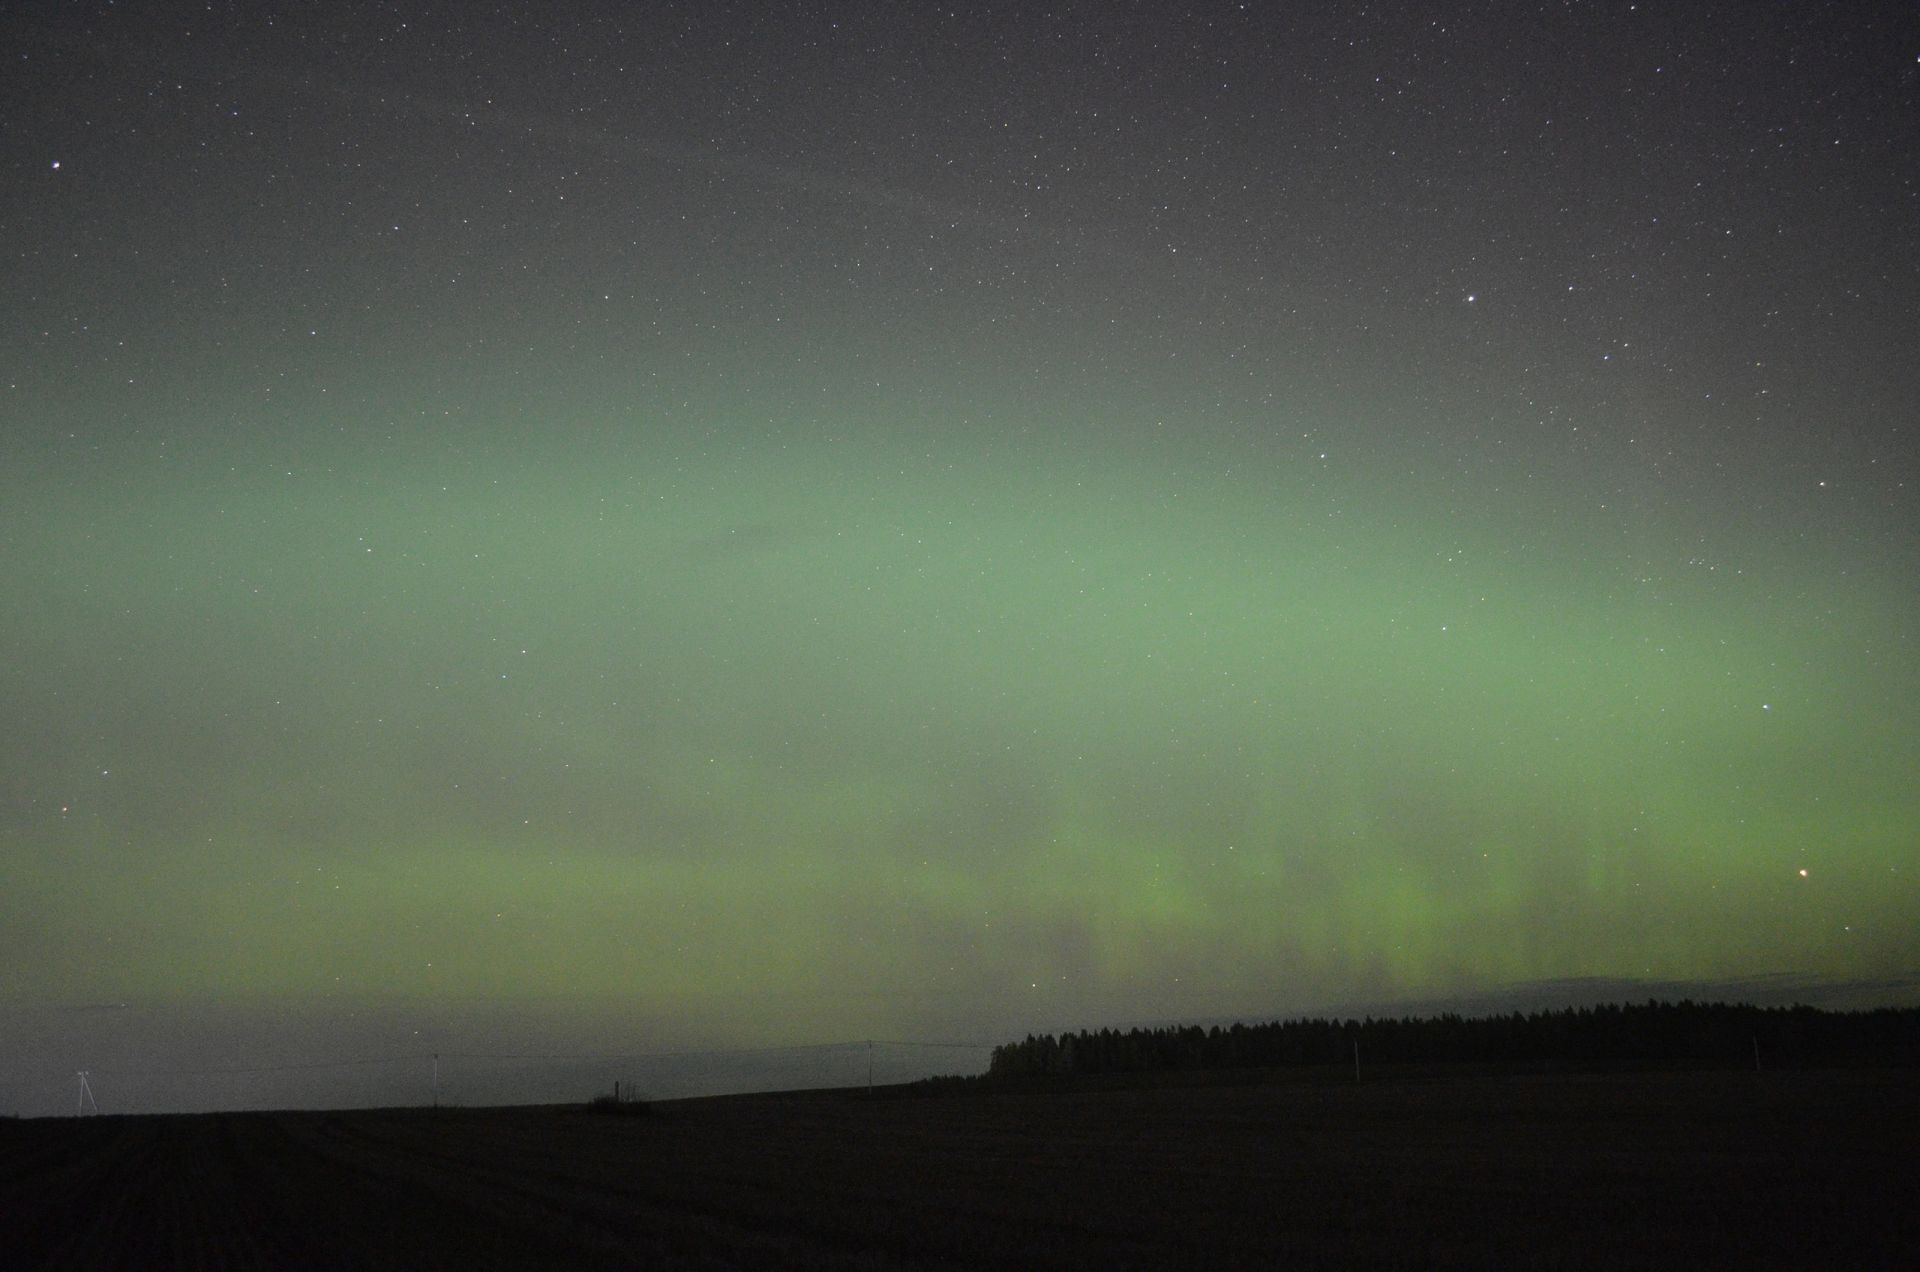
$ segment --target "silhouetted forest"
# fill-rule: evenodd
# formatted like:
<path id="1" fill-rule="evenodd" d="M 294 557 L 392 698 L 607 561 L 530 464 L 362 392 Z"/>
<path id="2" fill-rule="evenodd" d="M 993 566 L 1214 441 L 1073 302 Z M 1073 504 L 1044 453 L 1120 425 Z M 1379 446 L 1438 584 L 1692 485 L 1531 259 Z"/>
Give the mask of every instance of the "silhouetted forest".
<path id="1" fill-rule="evenodd" d="M 1248 1025 L 1087 1031 L 1034 1037 L 993 1049 L 988 1079 L 1030 1076 L 1354 1064 L 1356 1043 L 1361 1064 L 1460 1062 L 1527 1064 L 1642 1063 L 1722 1063 L 1761 1067 L 1843 1063 L 1909 1065 L 1920 1063 L 1920 1007 L 1835 1013 L 1804 1006 L 1775 1008 L 1687 1001 L 1649 1002 L 1477 1017 L 1446 1014 L 1429 1018 L 1303 1019 Z"/>

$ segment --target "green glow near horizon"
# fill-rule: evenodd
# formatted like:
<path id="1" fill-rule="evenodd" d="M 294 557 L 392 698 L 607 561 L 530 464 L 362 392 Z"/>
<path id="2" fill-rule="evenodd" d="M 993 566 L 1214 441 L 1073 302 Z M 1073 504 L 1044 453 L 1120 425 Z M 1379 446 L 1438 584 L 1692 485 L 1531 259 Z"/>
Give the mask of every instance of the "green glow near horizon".
<path id="1" fill-rule="evenodd" d="M 23 652 L 8 700 L 17 722 L 8 928 L 31 931 L 32 958 L 11 960 L 6 991 L 74 1000 L 205 995 L 585 999 L 611 1012 L 690 1015 L 731 1037 L 823 1038 L 956 1021 L 1100 1023 L 1103 1018 L 1269 1010 L 1577 976 L 1708 978 L 1777 970 L 1865 978 L 1908 971 L 1920 734 L 1897 563 L 1839 578 L 1825 569 L 1823 535 L 1715 536 L 1559 480 L 1423 479 L 1419 465 L 1341 455 L 1342 421 L 1308 439 L 1167 446 L 1081 418 L 887 440 L 879 429 L 663 431 L 635 417 L 604 420 L 588 441 L 512 443 L 509 424 L 391 440 L 322 418 L 247 444 L 180 434 L 167 464 L 49 446 L 7 477 L 6 647 Z"/>

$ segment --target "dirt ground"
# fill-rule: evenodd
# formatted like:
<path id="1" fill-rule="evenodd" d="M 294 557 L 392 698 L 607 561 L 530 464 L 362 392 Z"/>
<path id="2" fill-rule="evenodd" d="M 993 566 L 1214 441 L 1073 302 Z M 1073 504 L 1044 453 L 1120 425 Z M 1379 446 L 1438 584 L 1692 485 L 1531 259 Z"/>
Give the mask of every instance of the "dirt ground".
<path id="1" fill-rule="evenodd" d="M 646 1116 L 602 1116 L 574 1108 L 221 1114 L 0 1121 L 0 1243 L 7 1266 L 186 1268 L 764 1267 L 1675 1266 L 1909 1267 L 1920 1262 L 1920 1075 L 1912 1071 L 1534 1076 L 1404 1075 L 1354 1084 L 1327 1074 L 1140 1089 L 1026 1091 L 915 1098 L 884 1091 L 737 1097 L 661 1104 Z"/>

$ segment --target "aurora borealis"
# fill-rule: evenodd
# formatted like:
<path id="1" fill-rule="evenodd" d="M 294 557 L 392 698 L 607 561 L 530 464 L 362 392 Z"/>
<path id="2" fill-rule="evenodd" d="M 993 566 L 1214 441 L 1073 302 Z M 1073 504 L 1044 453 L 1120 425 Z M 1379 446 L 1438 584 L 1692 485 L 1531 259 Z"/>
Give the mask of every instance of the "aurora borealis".
<path id="1" fill-rule="evenodd" d="M 728 1046 L 961 1037 L 1468 995 L 1550 979 L 1712 983 L 1778 975 L 1908 1001 L 1916 975 L 1920 736 L 1914 410 L 1920 398 L 1920 22 L 1909 5 L 1635 5 L 1411 6 L 837 6 L 329 6 L 293 20 L 244 3 L 203 17 L 67 4 L 8 20 L 0 114 L 0 371 L 0 1001 L 31 1039 L 11 1044 L 12 1103 L 32 1111 L 104 1046 L 186 1068 L 295 1027 L 338 1048 L 548 1029 L 576 1046 Z"/>

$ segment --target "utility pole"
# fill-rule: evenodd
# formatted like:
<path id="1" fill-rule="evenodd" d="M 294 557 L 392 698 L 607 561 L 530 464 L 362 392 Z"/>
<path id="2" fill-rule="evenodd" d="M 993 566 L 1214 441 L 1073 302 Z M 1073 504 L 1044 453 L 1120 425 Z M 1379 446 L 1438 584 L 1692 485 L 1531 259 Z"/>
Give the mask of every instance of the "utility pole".
<path id="1" fill-rule="evenodd" d="M 78 1082 L 78 1092 L 76 1112 L 76 1116 L 84 1115 L 87 1105 L 92 1105 L 93 1111 L 97 1116 L 100 1111 L 88 1081 L 89 1071 L 82 1070 L 77 1072 Z"/>

